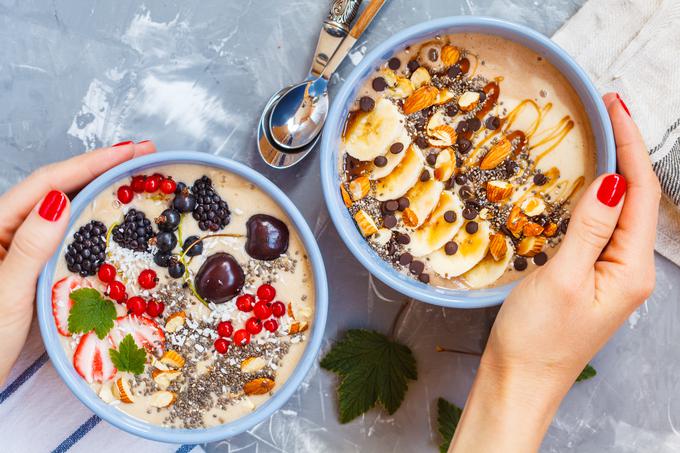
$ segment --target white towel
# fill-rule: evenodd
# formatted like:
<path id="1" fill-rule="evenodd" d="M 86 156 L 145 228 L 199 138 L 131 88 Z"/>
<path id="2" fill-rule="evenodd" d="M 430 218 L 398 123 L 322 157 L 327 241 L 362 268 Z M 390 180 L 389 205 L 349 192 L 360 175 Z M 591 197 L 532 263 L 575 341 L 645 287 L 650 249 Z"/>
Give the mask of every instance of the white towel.
<path id="1" fill-rule="evenodd" d="M 620 93 L 642 131 L 656 172 L 659 177 L 664 194 L 661 205 L 656 251 L 680 266 L 680 163 L 680 0 L 590 0 L 553 36 L 554 40 L 572 55 L 589 74 L 601 92 L 614 91 Z"/>

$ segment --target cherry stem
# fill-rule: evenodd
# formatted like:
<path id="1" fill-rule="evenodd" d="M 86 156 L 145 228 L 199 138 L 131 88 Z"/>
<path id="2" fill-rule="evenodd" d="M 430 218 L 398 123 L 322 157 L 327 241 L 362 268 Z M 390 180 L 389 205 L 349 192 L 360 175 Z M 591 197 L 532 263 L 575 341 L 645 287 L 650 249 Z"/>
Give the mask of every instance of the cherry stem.
<path id="1" fill-rule="evenodd" d="M 479 352 L 466 351 L 455 349 L 447 348 L 437 345 L 435 348 L 436 352 L 447 352 L 461 354 L 465 355 L 481 357 L 483 353 Z"/>

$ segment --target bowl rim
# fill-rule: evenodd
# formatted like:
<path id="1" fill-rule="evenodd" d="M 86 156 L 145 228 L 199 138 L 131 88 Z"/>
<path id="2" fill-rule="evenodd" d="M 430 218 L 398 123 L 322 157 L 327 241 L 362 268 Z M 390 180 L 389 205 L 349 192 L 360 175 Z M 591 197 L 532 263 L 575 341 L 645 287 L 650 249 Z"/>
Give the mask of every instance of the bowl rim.
<path id="1" fill-rule="evenodd" d="M 77 373 L 59 342 L 60 337 L 53 319 L 51 305 L 51 292 L 54 270 L 66 237 L 41 273 L 37 290 L 37 310 L 39 325 L 44 344 L 53 365 L 61 378 L 80 401 L 101 418 L 126 432 L 151 440 L 179 444 L 198 444 L 226 439 L 246 431 L 264 420 L 284 405 L 299 387 L 312 367 L 320 349 L 326 324 L 328 305 L 328 285 L 322 256 L 315 238 L 305 219 L 291 200 L 276 185 L 261 174 L 241 163 L 225 158 L 194 151 L 169 151 L 148 155 L 130 160 L 105 172 L 85 187 L 71 202 L 71 216 L 67 231 L 70 231 L 78 217 L 96 196 L 120 179 L 139 171 L 164 165 L 181 164 L 193 164 L 210 166 L 233 173 L 254 184 L 274 200 L 293 223 L 307 252 L 315 281 L 315 315 L 307 345 L 295 368 L 285 383 L 266 401 L 253 412 L 235 420 L 215 427 L 195 429 L 179 429 L 158 426 L 134 417 L 104 402 Z"/>
<path id="2" fill-rule="evenodd" d="M 330 108 L 325 127 L 341 129 L 345 119 L 340 115 L 357 84 L 363 81 L 364 71 L 384 60 L 413 37 L 445 30 L 449 32 L 469 32 L 504 36 L 508 39 L 531 41 L 540 51 L 531 49 L 542 54 L 554 65 L 567 67 L 572 73 L 563 74 L 584 104 L 586 98 L 594 104 L 595 112 L 586 114 L 592 126 L 598 122 L 604 136 L 603 149 L 596 150 L 596 157 L 601 154 L 605 160 L 603 171 L 612 174 L 616 169 L 616 151 L 612 127 L 606 108 L 599 93 L 586 73 L 567 52 L 546 36 L 526 26 L 495 18 L 480 16 L 450 16 L 420 23 L 397 32 L 364 56 L 344 81 Z M 522 278 L 498 287 L 466 290 L 441 288 L 428 285 L 404 275 L 387 263 L 372 249 L 366 245 L 366 240 L 360 235 L 348 214 L 337 188 L 339 181 L 331 134 L 326 131 L 322 138 L 320 153 L 321 180 L 324 196 L 329 214 L 342 240 L 357 260 L 373 275 L 388 286 L 418 301 L 451 308 L 482 308 L 501 304 L 511 290 Z M 574 86 L 576 81 L 584 92 Z"/>

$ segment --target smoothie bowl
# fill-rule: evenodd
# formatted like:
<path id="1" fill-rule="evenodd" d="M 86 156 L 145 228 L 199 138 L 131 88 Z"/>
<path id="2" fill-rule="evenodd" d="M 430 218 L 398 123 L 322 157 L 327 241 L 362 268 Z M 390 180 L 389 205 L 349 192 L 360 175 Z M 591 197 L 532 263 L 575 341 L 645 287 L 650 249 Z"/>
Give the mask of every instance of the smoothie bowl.
<path id="1" fill-rule="evenodd" d="M 520 278 L 548 261 L 566 233 L 571 211 L 582 191 L 599 173 L 615 171 L 615 147 L 610 123 L 602 100 L 582 70 L 553 42 L 530 29 L 489 18 L 451 17 L 424 23 L 398 33 L 365 57 L 346 80 L 330 111 L 323 138 L 321 166 L 323 188 L 329 212 L 344 242 L 367 269 L 386 284 L 418 300 L 449 307 L 472 308 L 499 304 Z"/>
<path id="2" fill-rule="evenodd" d="M 263 176 L 233 161 L 193 152 L 167 152 L 135 159 L 100 176 L 73 200 L 71 225 L 62 246 L 41 274 L 38 292 L 38 315 L 45 346 L 57 371 L 77 397 L 103 419 L 128 432 L 154 440 L 177 443 L 201 443 L 228 438 L 256 425 L 282 406 L 304 379 L 319 350 L 327 313 L 327 283 L 322 259 L 314 238 L 302 216 L 287 197 Z"/>

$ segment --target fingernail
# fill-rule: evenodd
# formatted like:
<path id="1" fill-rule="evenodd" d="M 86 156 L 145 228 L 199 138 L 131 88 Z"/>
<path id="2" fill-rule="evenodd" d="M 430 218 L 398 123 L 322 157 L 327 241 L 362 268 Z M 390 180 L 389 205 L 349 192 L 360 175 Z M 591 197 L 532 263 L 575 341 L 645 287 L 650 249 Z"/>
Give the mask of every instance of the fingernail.
<path id="1" fill-rule="evenodd" d="M 613 207 L 617 206 L 626 191 L 627 185 L 625 178 L 618 174 L 610 174 L 603 179 L 597 193 L 597 197 L 599 201 L 609 207 Z"/>
<path id="2" fill-rule="evenodd" d="M 66 195 L 60 191 L 52 190 L 45 197 L 38 211 L 39 215 L 50 222 L 54 222 L 58 220 L 66 207 L 67 201 Z"/>
<path id="3" fill-rule="evenodd" d="M 137 144 L 142 144 L 150 142 L 150 140 L 145 140 L 137 142 Z"/>
<path id="4" fill-rule="evenodd" d="M 617 92 L 616 96 L 622 106 L 628 115 L 632 117 L 630 112 L 627 106 L 618 93 Z"/>
<path id="5" fill-rule="evenodd" d="M 123 146 L 131 144 L 133 144 L 133 141 L 125 141 L 123 142 L 122 142 L 112 145 L 112 147 L 116 147 Z"/>

